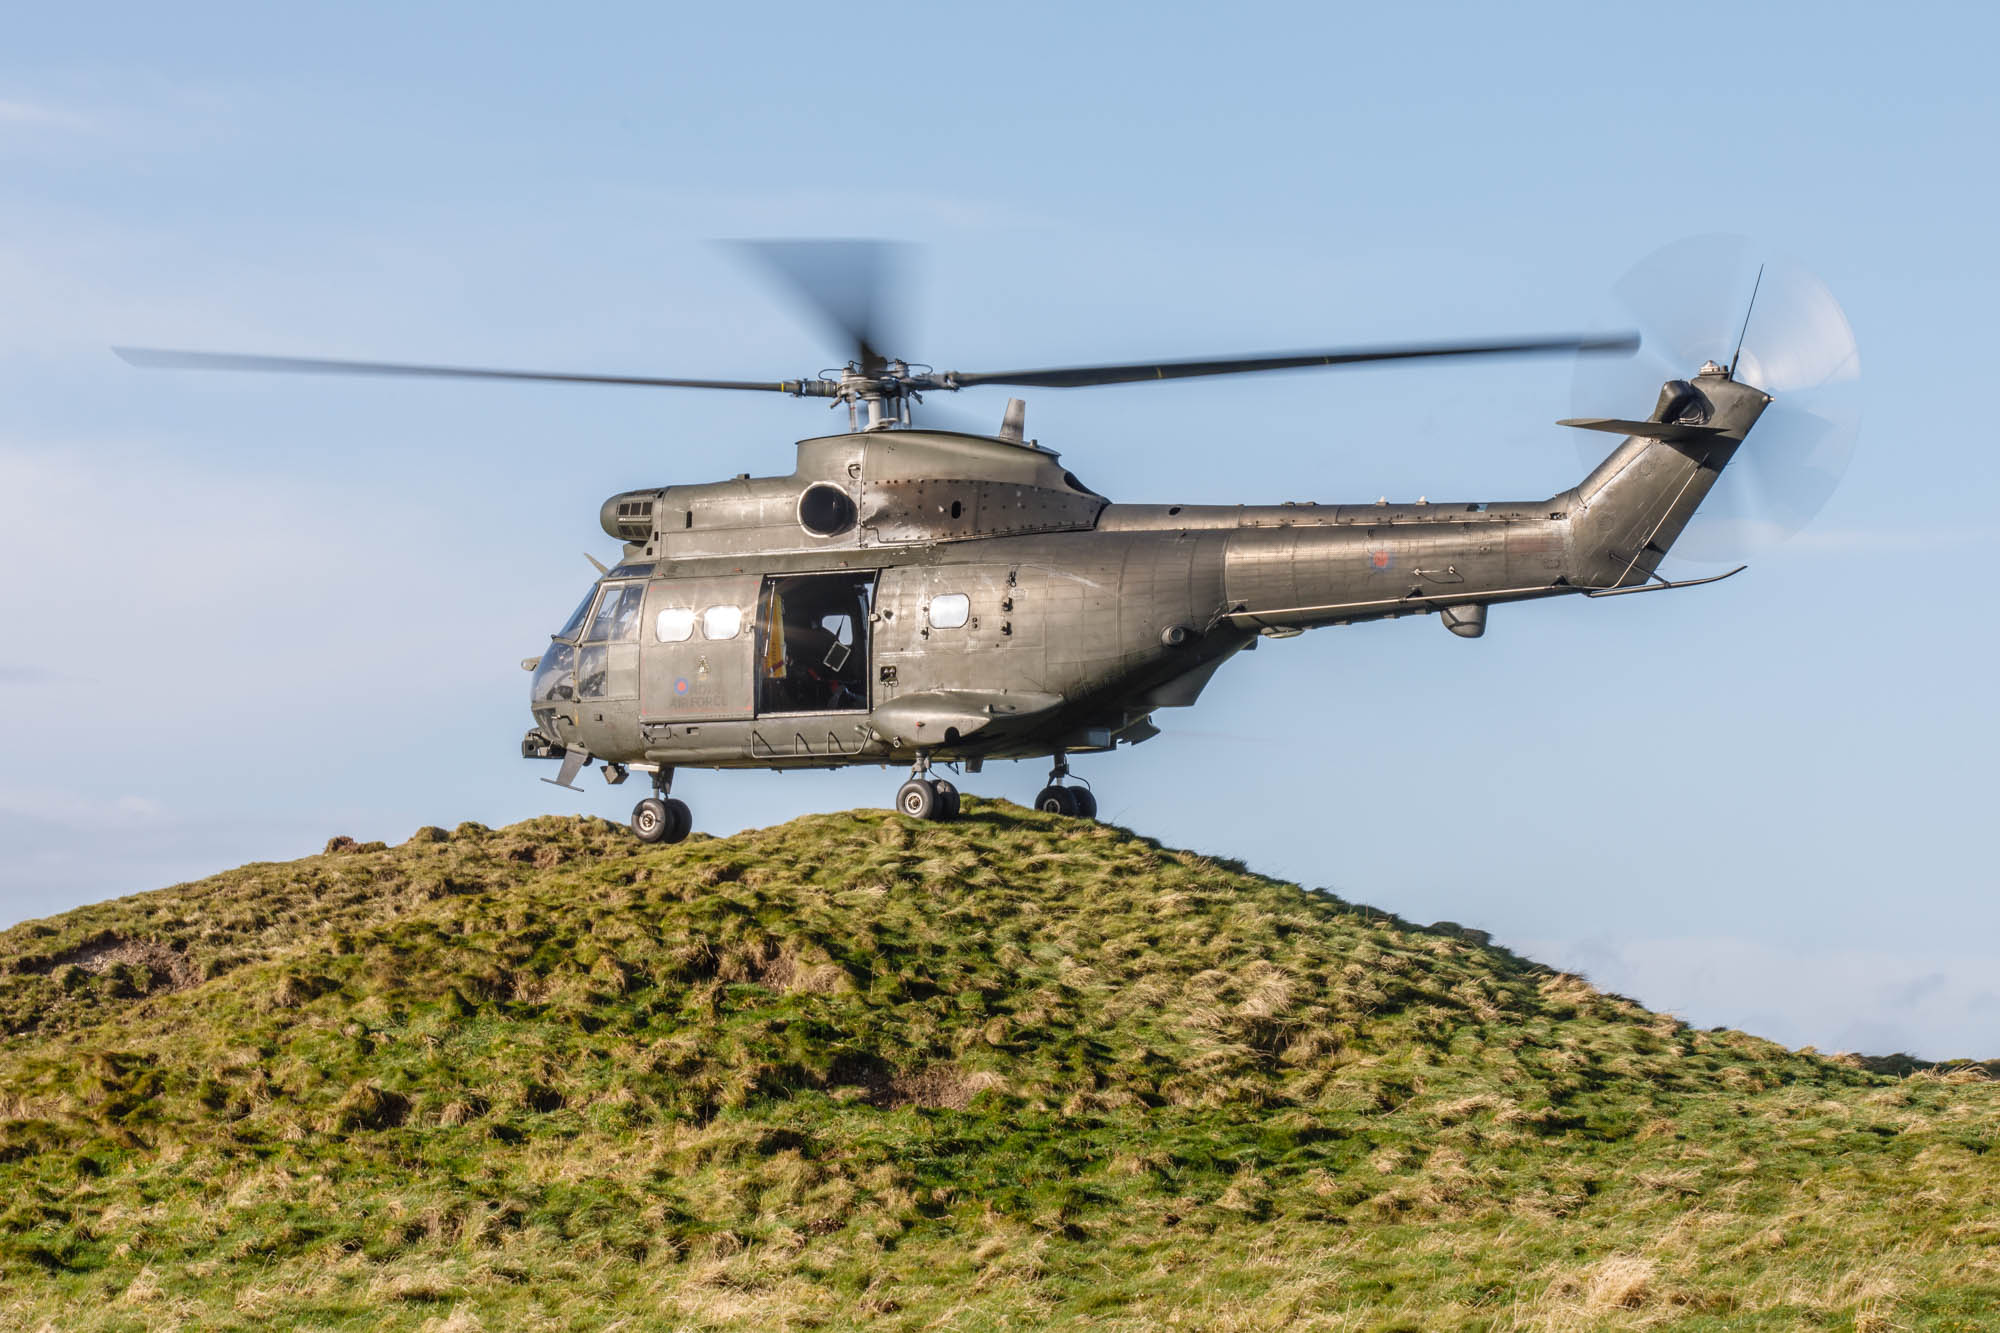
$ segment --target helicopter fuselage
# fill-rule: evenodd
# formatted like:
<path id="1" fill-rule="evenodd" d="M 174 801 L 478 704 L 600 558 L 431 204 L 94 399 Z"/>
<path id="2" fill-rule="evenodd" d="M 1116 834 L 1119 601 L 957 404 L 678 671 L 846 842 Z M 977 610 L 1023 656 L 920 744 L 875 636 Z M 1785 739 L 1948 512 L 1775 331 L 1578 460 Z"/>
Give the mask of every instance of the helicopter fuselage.
<path id="1" fill-rule="evenodd" d="M 1193 704 L 1222 663 L 1266 637 L 1412 614 L 1438 614 L 1456 635 L 1478 637 L 1491 604 L 1642 586 L 1762 407 L 1755 389 L 1699 379 L 1730 425 L 1693 438 L 1629 437 L 1580 485 L 1545 500 L 1501 503 L 1206 505 L 1115 505 L 1085 488 L 1051 453 L 1021 440 L 916 430 L 855 433 L 802 441 L 794 475 L 622 493 L 604 504 L 603 527 L 626 542 L 621 562 L 602 578 L 535 667 L 526 754 L 566 758 L 565 777 L 593 758 L 621 779 L 626 769 L 804 767 L 1029 757 L 1104 750 L 1156 736 L 1155 711 Z"/>
<path id="2" fill-rule="evenodd" d="M 599 599 L 642 587 L 635 643 L 574 646 L 608 659 L 601 674 L 587 667 L 570 688 L 562 674 L 538 676 L 537 723 L 556 740 L 611 762 L 705 767 L 822 766 L 907 759 L 922 748 L 942 757 L 1019 757 L 1105 749 L 1151 737 L 1154 709 L 1191 705 L 1221 664 L 1265 635 L 1285 636 L 1307 628 L 1458 608 L 1464 624 L 1479 625 L 1478 604 L 1554 594 L 1564 552 L 1562 525 L 1542 505 L 1401 506 L 1104 506 L 1090 530 L 976 540 L 928 550 L 877 549 L 840 557 L 625 562 L 600 584 Z M 847 616 L 831 642 L 862 660 L 849 688 L 820 708 L 768 696 L 786 625 L 769 611 L 768 589 L 827 581 L 845 589 L 854 577 L 866 615 Z M 742 613 L 710 626 L 721 606 Z M 668 642 L 658 636 L 661 613 L 669 614 Z"/>

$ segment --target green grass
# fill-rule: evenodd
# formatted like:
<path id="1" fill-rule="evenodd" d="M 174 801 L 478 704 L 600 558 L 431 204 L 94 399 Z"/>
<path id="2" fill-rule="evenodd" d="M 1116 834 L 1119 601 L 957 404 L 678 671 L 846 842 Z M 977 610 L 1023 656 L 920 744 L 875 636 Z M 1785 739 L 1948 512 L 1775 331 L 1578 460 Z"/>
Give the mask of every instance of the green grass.
<path id="1" fill-rule="evenodd" d="M 964 823 L 930 827 L 874 811 L 816 817 L 734 838 L 647 849 L 603 821 L 548 818 L 244 869 L 0 932 L 0 1325 L 25 1328 L 1043 1328 L 1583 1329 L 1980 1329 L 2000 1324 L 2000 1087 L 1971 1066 L 1892 1074 L 1726 1031 L 1697 1031 L 1447 927 L 1427 928 L 1108 828 L 972 801 Z"/>

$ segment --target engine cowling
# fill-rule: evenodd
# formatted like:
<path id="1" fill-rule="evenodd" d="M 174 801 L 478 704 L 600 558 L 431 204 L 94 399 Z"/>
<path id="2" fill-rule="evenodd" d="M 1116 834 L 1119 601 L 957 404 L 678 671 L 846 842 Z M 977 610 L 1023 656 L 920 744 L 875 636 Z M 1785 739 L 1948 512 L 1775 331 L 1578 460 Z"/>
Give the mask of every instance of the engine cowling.
<path id="1" fill-rule="evenodd" d="M 663 495 L 661 489 L 621 492 L 603 502 L 600 513 L 601 528 L 610 536 L 622 542 L 645 542 L 654 531 L 656 513 Z"/>

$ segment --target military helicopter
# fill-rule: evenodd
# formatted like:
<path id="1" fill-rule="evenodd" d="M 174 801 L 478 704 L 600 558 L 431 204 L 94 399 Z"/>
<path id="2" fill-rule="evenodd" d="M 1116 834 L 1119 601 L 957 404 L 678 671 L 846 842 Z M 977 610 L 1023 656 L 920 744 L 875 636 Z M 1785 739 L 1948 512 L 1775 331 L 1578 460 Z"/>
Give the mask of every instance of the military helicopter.
<path id="1" fill-rule="evenodd" d="M 1670 581 L 1657 568 L 1779 395 L 1797 408 L 1770 455 L 1778 467 L 1814 478 L 1786 518 L 1801 523 L 1825 498 L 1852 448 L 1856 422 L 1812 397 L 1849 386 L 1857 368 L 1852 335 L 1837 305 L 1809 275 L 1789 275 L 1782 295 L 1761 267 L 1748 299 L 1716 319 L 1670 320 L 1664 339 L 1628 332 L 1386 346 L 993 372 L 941 371 L 891 355 L 877 313 L 891 251 L 874 242 L 771 242 L 748 249 L 839 331 L 847 362 L 815 377 L 770 381 L 638 377 L 122 348 L 118 355 L 140 366 L 606 384 L 773 393 L 846 405 L 849 430 L 801 440 L 790 475 L 643 487 L 610 496 L 598 518 L 623 548 L 527 668 L 532 677 L 523 757 L 559 762 L 557 786 L 596 762 L 612 785 L 641 772 L 653 787 L 629 818 L 640 840 L 676 843 L 692 829 L 691 810 L 671 793 L 677 770 L 910 765 L 893 807 L 914 820 L 954 819 L 961 795 L 940 765 L 978 773 L 986 760 L 1051 758 L 1038 809 L 1094 819 L 1096 797 L 1071 775 L 1070 758 L 1156 737 L 1159 710 L 1191 706 L 1235 654 L 1313 628 L 1433 613 L 1455 637 L 1479 638 L 1493 606 L 1558 596 L 1613 597 L 1709 584 L 1742 571 Z M 1620 438 L 1577 485 L 1543 499 L 1478 503 L 1119 504 L 1093 490 L 1025 430 L 1025 401 L 1011 397 L 993 434 L 923 425 L 912 414 L 926 395 L 992 386 L 1057 389 L 1408 360 L 1570 354 L 1634 357 L 1643 345 L 1668 356 L 1647 416 L 1570 418 L 1559 424 Z M 1715 271 L 1715 244 L 1700 238 L 1644 263 L 1618 290 L 1646 299 L 1682 287 L 1687 268 Z M 1747 343 L 1758 294 L 1782 310 Z"/>

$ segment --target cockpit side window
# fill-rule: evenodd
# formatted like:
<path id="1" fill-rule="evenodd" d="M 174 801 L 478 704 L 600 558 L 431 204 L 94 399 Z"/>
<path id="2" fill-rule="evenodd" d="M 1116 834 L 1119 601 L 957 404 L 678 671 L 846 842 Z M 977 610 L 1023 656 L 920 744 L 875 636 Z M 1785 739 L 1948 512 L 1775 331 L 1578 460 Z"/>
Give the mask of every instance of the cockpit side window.
<path id="1" fill-rule="evenodd" d="M 576 684 L 574 672 L 576 650 L 568 644 L 556 643 L 542 656 L 531 684 L 531 700 L 536 704 L 565 702 L 576 699 Z"/>
<path id="2" fill-rule="evenodd" d="M 644 584 L 633 582 L 605 586 L 586 638 L 587 642 L 619 642 L 636 641 Z"/>
<path id="3" fill-rule="evenodd" d="M 596 593 L 595 586 L 585 596 L 559 631 L 552 637 L 557 639 L 574 640 L 581 631 L 584 625 Z"/>

